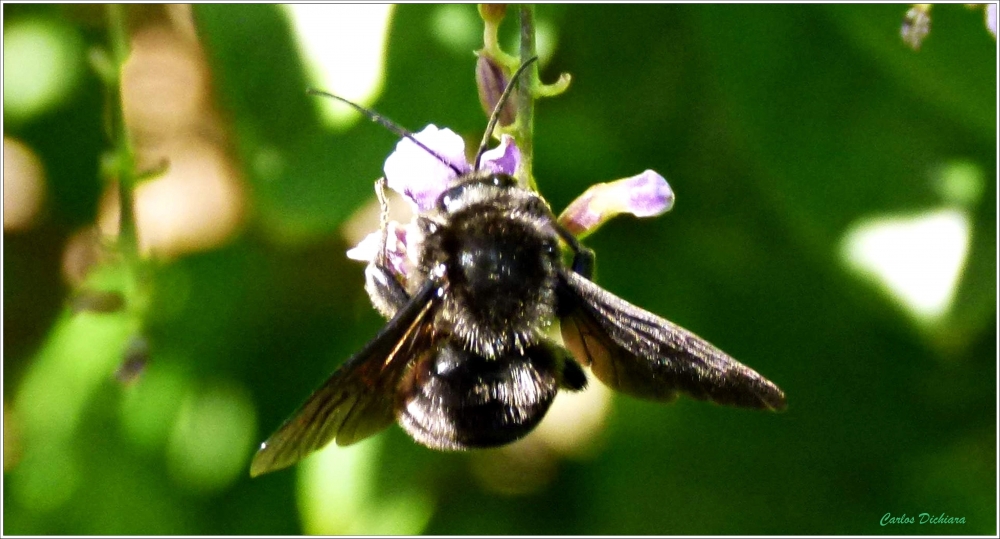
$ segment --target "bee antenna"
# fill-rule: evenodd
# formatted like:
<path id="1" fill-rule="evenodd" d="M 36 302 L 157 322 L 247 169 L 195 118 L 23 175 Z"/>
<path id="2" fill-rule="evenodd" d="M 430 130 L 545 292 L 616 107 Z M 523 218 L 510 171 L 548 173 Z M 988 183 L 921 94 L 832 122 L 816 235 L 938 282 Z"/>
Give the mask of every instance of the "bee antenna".
<path id="1" fill-rule="evenodd" d="M 482 156 L 486 150 L 494 128 L 499 120 L 500 114 L 514 88 L 517 84 L 520 76 L 526 69 L 529 65 L 538 60 L 537 55 L 526 60 L 515 72 L 502 93 L 492 113 L 474 161 L 473 170 L 479 170 L 480 163 Z"/>
<path id="2" fill-rule="evenodd" d="M 372 110 L 352 102 L 339 96 L 323 91 L 310 88 L 306 92 L 311 95 L 316 95 L 334 99 L 348 105 L 356 110 L 372 121 L 378 123 L 399 136 L 409 140 L 455 172 L 459 177 L 466 172 L 415 138 L 411 132 L 383 116 Z"/>

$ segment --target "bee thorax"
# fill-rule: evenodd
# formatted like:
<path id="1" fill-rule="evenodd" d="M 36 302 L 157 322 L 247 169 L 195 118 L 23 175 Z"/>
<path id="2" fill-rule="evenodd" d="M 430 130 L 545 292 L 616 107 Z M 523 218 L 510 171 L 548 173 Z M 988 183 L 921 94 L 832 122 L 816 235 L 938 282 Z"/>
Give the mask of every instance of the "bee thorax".
<path id="1" fill-rule="evenodd" d="M 472 350 L 490 359 L 514 350 L 522 350 L 538 341 L 538 330 L 550 321 L 554 313 L 556 276 L 559 260 L 558 243 L 540 218 L 531 212 L 520 212 L 494 205 L 476 204 L 449 216 L 445 226 L 429 227 L 424 241 L 421 266 L 425 268 L 443 268 L 448 291 L 438 315 L 439 326 L 445 328 Z"/>

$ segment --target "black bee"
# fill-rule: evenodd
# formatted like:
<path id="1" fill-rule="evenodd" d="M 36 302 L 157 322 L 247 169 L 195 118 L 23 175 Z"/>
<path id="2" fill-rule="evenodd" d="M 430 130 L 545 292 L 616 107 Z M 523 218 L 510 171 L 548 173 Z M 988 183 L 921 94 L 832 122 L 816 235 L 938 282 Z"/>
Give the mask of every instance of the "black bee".
<path id="1" fill-rule="evenodd" d="M 435 207 L 416 218 L 422 237 L 418 263 L 401 284 L 389 266 L 385 254 L 386 234 L 383 217 L 382 248 L 366 270 L 366 288 L 377 308 L 391 320 L 358 354 L 349 359 L 261 446 L 250 467 L 252 476 L 287 467 L 334 440 L 341 446 L 353 444 L 397 422 L 414 440 L 431 448 L 451 450 L 505 445 L 526 435 L 541 421 L 559 389 L 578 391 L 587 386 L 583 364 L 607 386 L 633 396 L 660 401 L 673 400 L 679 392 L 725 405 L 777 410 L 785 408 L 785 396 L 777 386 L 696 335 L 611 294 L 591 281 L 594 254 L 558 223 L 547 203 L 536 193 L 522 187 L 509 175 L 476 170 L 458 178 L 438 199 Z M 412 141 L 447 165 L 447 161 L 383 117 L 347 102 Z M 558 319 L 565 348 L 544 338 L 543 329 Z M 474 164 L 476 169 L 498 115 L 495 111 Z M 497 106 L 498 112 L 527 61 L 515 75 Z M 563 261 L 564 248 L 573 258 L 569 265 Z"/>

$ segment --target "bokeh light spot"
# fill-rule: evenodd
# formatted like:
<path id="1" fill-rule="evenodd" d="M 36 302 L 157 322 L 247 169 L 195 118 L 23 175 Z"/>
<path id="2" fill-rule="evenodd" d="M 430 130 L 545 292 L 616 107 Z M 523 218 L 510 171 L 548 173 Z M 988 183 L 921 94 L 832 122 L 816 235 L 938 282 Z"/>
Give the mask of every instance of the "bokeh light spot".
<path id="1" fill-rule="evenodd" d="M 41 162 L 31 149 L 21 142 L 10 137 L 4 136 L 3 143 L 3 227 L 5 231 L 29 228 L 34 223 L 45 196 L 44 172 Z"/>
<path id="2" fill-rule="evenodd" d="M 457 54 L 467 55 L 470 51 L 481 47 L 482 24 L 476 11 L 475 6 L 463 4 L 448 4 L 437 6 L 431 18 L 432 34 L 444 48 Z"/>
<path id="3" fill-rule="evenodd" d="M 9 485 L 14 494 L 24 506 L 40 513 L 56 510 L 69 500 L 80 485 L 80 469 L 68 440 L 46 440 L 39 443 L 32 443 L 26 452 L 22 463 L 10 477 Z"/>
<path id="4" fill-rule="evenodd" d="M 25 506 L 42 511 L 55 509 L 69 499 L 78 485 L 79 467 L 73 452 L 75 436 L 84 408 L 101 383 L 110 379 L 128 337 L 134 330 L 134 321 L 124 314 L 92 314 L 84 312 L 76 315 L 65 314 L 55 324 L 49 336 L 30 365 L 14 401 L 13 412 L 19 420 L 22 459 L 10 475 L 12 489 Z"/>
<path id="5" fill-rule="evenodd" d="M 422 533 L 428 524 L 433 513 L 434 504 L 429 495 L 414 489 L 407 489 L 387 497 L 370 507 L 376 511 L 367 513 L 363 525 L 356 528 L 352 533 L 370 535 L 416 535 Z"/>
<path id="6" fill-rule="evenodd" d="M 150 365 L 139 381 L 127 390 L 122 401 L 121 416 L 124 428 L 128 437 L 141 447 L 150 450 L 164 447 L 179 412 L 180 405 L 190 382 L 174 367 L 178 362 L 169 357 L 158 356 Z"/>
<path id="7" fill-rule="evenodd" d="M 471 471 L 485 490 L 511 496 L 532 494 L 541 491 L 554 480 L 558 467 L 558 459 L 539 438 L 530 435 L 509 445 L 474 453 L 471 460 Z"/>
<path id="8" fill-rule="evenodd" d="M 304 533 L 315 535 L 414 535 L 423 532 L 433 513 L 434 505 L 429 495 L 412 488 L 396 487 L 388 497 L 377 497 L 374 491 L 376 468 L 382 452 L 383 440 L 379 435 L 349 447 L 342 447 L 331 444 L 299 465 L 298 500 Z"/>
<path id="9" fill-rule="evenodd" d="M 953 299 L 969 249 L 970 239 L 970 224 L 968 216 L 964 212 L 954 209 L 943 209 L 909 217 L 887 217 L 867 219 L 851 227 L 841 243 L 841 256 L 846 265 L 856 273 L 874 280 L 921 322 L 934 322 L 946 313 Z"/>
<path id="10" fill-rule="evenodd" d="M 382 444 L 381 437 L 375 437 L 350 447 L 340 447 L 333 443 L 300 464 L 298 483 L 298 498 L 303 527 L 305 534 L 332 535 L 349 533 L 359 519 L 363 507 L 372 503 L 372 481 L 374 477 L 374 467 L 379 455 Z"/>
<path id="11" fill-rule="evenodd" d="M 133 331 L 134 322 L 125 313 L 105 314 L 94 314 L 83 312 L 76 315 L 64 315 L 55 325 L 49 337 L 35 358 L 23 381 L 14 404 L 16 411 L 23 421 L 25 436 L 25 451 L 29 452 L 36 441 L 70 436 L 76 427 L 85 402 L 101 382 L 110 379 L 121 358 L 125 343 Z"/>
<path id="12" fill-rule="evenodd" d="M 380 92 L 384 81 L 385 47 L 393 6 L 386 4 L 345 4 L 337 5 L 315 4 L 288 4 L 283 6 L 291 21 L 304 65 L 311 84 L 317 88 L 366 106 L 372 104 Z M 332 129 L 345 129 L 359 120 L 362 116 L 348 106 L 332 99 L 314 98 L 322 119 Z"/>
<path id="13" fill-rule="evenodd" d="M 194 491 L 206 493 L 221 490 L 239 478 L 245 476 L 251 450 L 256 433 L 255 411 L 247 389 L 230 382 L 221 382 L 199 390 L 192 391 L 182 402 L 178 416 L 170 437 L 167 454 L 169 471 L 176 482 Z"/>
<path id="14" fill-rule="evenodd" d="M 536 50 L 539 60 L 539 65 L 547 65 L 552 58 L 558 46 L 558 27 L 548 19 L 543 16 L 538 15 L 535 22 L 536 28 Z M 509 35 L 509 40 L 503 40 L 506 45 L 505 51 L 519 51 L 519 35 L 515 32 Z M 508 17 L 514 14 L 516 19 L 516 11 L 510 10 Z"/>
<path id="15" fill-rule="evenodd" d="M 4 118 L 8 120 L 23 121 L 48 110 L 66 98 L 79 81 L 83 59 L 82 41 L 71 28 L 58 22 L 39 19 L 28 19 L 5 25 L 3 40 L 3 96 Z"/>
<path id="16" fill-rule="evenodd" d="M 122 68 L 122 106 L 126 124 L 138 134 L 173 134 L 196 125 L 202 120 L 208 92 L 208 73 L 197 48 L 175 33 L 160 27 L 152 27 L 136 34 L 132 39 L 130 56 Z"/>
<path id="17" fill-rule="evenodd" d="M 236 172 L 223 151 L 208 143 L 193 140 L 163 147 L 162 157 L 169 163 L 166 172 L 158 177 L 142 182 L 135 191 L 136 218 L 140 250 L 164 258 L 171 258 L 186 253 L 211 249 L 223 243 L 235 234 L 243 223 L 245 200 L 243 185 L 238 181 Z M 100 224 L 103 233 L 110 236 L 117 235 L 119 220 L 117 190 L 112 190 L 102 201 Z"/>
<path id="18" fill-rule="evenodd" d="M 953 161 L 942 166 L 938 171 L 934 179 L 934 187 L 947 204 L 968 208 L 975 206 L 981 200 L 985 187 L 984 175 L 980 167 L 973 163 L 966 161 Z"/>
<path id="19" fill-rule="evenodd" d="M 539 18 L 536 25 L 536 48 L 540 64 L 544 65 L 547 64 L 554 54 L 558 44 L 558 34 L 556 26 L 549 21 L 543 18 Z"/>
<path id="20" fill-rule="evenodd" d="M 3 402 L 3 470 L 6 472 L 14 468 L 20 459 L 21 451 L 21 436 L 18 421 L 9 407 L 5 399 Z"/>
<path id="21" fill-rule="evenodd" d="M 591 455 L 598 448 L 601 434 L 604 430 L 611 407 L 612 392 L 604 385 L 591 377 L 585 391 L 573 392 L 561 391 L 557 395 L 544 419 L 531 435 L 536 436 L 552 450 L 562 455 L 583 458 Z"/>

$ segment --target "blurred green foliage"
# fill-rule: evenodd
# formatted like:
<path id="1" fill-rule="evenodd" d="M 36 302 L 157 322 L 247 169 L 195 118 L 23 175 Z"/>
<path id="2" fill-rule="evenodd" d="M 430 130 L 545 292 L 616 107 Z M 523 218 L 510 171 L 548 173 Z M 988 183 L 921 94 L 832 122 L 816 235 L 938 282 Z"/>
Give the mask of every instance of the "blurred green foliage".
<path id="1" fill-rule="evenodd" d="M 103 16 L 68 6 L 4 5 L 4 31 L 21 21 L 49 21 L 66 40 L 63 55 L 77 62 L 71 93 L 30 118 L 5 112 L 5 134 L 27 143 L 44 162 L 49 202 L 40 225 L 4 235 L 4 400 L 7 450 L 19 443 L 20 459 L 4 473 L 4 532 L 15 534 L 292 534 L 310 530 L 310 518 L 344 532 L 463 534 L 996 534 L 996 102 L 996 43 L 983 26 L 982 12 L 951 5 L 934 8 L 931 34 L 917 53 L 898 36 L 906 5 L 649 5 L 548 5 L 537 10 L 553 51 L 541 78 L 573 74 L 569 93 L 537 104 L 534 173 L 557 212 L 588 186 L 653 168 L 667 177 L 678 197 L 673 212 L 654 220 L 617 219 L 592 237 L 603 287 L 701 334 L 779 384 L 788 393 L 789 411 L 779 415 L 728 409 L 684 399 L 667 406 L 616 397 L 597 451 L 585 458 L 561 460 L 551 481 L 528 495 L 502 495 L 485 488 L 472 474 L 473 455 L 433 452 L 413 443 L 397 427 L 331 458 L 251 480 L 245 471 L 254 449 L 328 373 L 373 335 L 381 323 L 362 291 L 362 266 L 346 260 L 339 226 L 367 200 L 395 137 L 366 121 L 334 134 L 317 120 L 287 19 L 275 5 L 196 5 L 193 18 L 211 70 L 215 102 L 227 122 L 252 206 L 245 228 L 224 246 L 157 265 L 150 318 L 141 325 L 149 344 L 149 365 L 136 383 L 122 386 L 112 376 L 135 324 L 122 314 L 69 314 L 60 261 L 69 233 L 94 220 L 102 184 L 97 165 L 110 144 L 102 132 L 103 86 L 86 66 L 84 48 L 108 43 Z M 859 218 L 918 213 L 947 205 L 933 181 L 935 171 L 956 161 L 974 167 L 986 181 L 965 208 L 971 224 L 971 246 L 951 309 L 930 324 L 915 323 L 902 303 L 844 268 L 839 242 Z M 403 5 L 393 11 L 379 112 L 414 130 L 433 122 L 476 140 L 485 123 L 474 88 L 475 6 Z M 879 525 L 884 514 L 915 516 L 923 512 L 965 518 L 965 525 Z"/>

